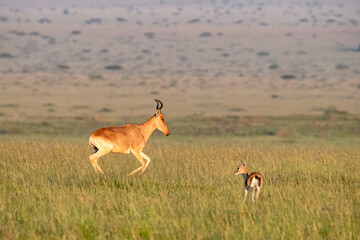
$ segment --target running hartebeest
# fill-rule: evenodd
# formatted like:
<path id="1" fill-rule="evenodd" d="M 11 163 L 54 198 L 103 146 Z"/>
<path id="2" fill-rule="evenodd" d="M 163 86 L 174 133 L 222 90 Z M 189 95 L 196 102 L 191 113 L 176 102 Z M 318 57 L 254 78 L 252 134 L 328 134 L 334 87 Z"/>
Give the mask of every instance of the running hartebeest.
<path id="1" fill-rule="evenodd" d="M 240 162 L 240 164 L 235 173 L 235 175 L 239 175 L 239 174 L 243 176 L 245 183 L 245 196 L 243 201 L 243 205 L 245 203 L 248 191 L 253 191 L 252 196 L 252 202 L 255 203 L 255 191 L 256 193 L 256 201 L 258 198 L 262 187 L 263 181 L 263 176 L 258 172 L 254 172 L 250 174 L 248 172 L 245 162 L 243 166 Z"/>
<path id="2" fill-rule="evenodd" d="M 106 155 L 110 152 L 127 154 L 132 153 L 142 165 L 142 166 L 134 170 L 127 175 L 130 176 L 140 171 L 139 175 L 145 171 L 150 162 L 150 158 L 142 152 L 148 139 L 149 139 L 154 130 L 157 129 L 164 133 L 165 136 L 169 136 L 170 134 L 161 111 L 163 105 L 160 100 L 154 99 L 157 103 L 156 112 L 154 116 L 153 116 L 145 122 L 139 125 L 129 124 L 119 127 L 107 127 L 96 130 L 89 138 L 89 143 L 94 149 L 95 153 L 89 156 L 89 158 L 94 168 L 96 173 L 103 173 L 97 162 L 99 157 Z"/>

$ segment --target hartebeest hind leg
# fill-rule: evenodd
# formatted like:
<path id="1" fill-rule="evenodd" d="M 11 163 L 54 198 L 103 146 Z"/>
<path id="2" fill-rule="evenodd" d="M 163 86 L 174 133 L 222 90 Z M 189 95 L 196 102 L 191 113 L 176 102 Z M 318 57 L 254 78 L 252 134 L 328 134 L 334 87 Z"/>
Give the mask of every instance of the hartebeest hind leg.
<path id="1" fill-rule="evenodd" d="M 130 176 L 136 173 L 144 168 L 145 168 L 146 164 L 146 163 L 143 158 L 142 159 L 141 153 L 130 152 L 137 158 L 137 159 L 142 165 L 142 166 L 134 170 L 127 175 Z"/>
<path id="2" fill-rule="evenodd" d="M 99 173 L 104 174 L 104 173 L 100 167 L 99 166 L 97 162 L 99 157 L 100 157 L 107 154 L 109 152 L 101 152 L 99 151 L 89 156 L 89 158 L 93 166 L 96 173 Z"/>

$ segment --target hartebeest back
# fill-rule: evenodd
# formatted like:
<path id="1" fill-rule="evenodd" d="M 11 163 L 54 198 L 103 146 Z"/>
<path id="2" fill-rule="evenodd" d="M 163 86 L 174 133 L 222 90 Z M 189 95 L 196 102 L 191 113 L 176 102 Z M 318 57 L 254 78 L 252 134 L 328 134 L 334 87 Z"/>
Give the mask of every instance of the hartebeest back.
<path id="1" fill-rule="evenodd" d="M 89 158 L 94 168 L 97 173 L 103 173 L 97 162 L 99 157 L 106 155 L 110 152 L 127 154 L 132 153 L 142 165 L 142 166 L 132 171 L 128 176 L 132 175 L 140 171 L 141 175 L 146 169 L 150 162 L 150 158 L 142 152 L 148 139 L 149 139 L 154 130 L 157 129 L 164 133 L 165 136 L 171 135 L 167 127 L 161 110 L 163 106 L 162 101 L 155 99 L 157 103 L 156 112 L 154 116 L 153 116 L 145 122 L 139 125 L 129 124 L 119 127 L 107 127 L 96 130 L 89 138 L 89 143 L 94 149 L 95 153 L 89 156 Z"/>

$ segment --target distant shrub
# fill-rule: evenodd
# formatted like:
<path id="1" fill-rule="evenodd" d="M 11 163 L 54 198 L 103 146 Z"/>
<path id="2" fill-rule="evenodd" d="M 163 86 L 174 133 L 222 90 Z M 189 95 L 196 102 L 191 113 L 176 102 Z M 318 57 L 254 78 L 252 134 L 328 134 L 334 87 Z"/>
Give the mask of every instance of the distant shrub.
<path id="1" fill-rule="evenodd" d="M 195 18 L 188 21 L 189 24 L 199 23 L 200 21 L 200 19 L 199 18 Z"/>
<path id="2" fill-rule="evenodd" d="M 114 111 L 108 108 L 103 108 L 98 111 L 99 112 L 104 113 L 108 112 L 112 112 Z"/>
<path id="3" fill-rule="evenodd" d="M 70 66 L 66 65 L 58 65 L 57 67 L 60 69 L 70 69 Z"/>
<path id="4" fill-rule="evenodd" d="M 337 108 L 333 106 L 330 106 L 324 110 L 323 114 L 323 118 L 329 120 L 336 120 L 340 117 L 343 117 L 348 115 L 349 114 L 345 111 L 338 110 Z"/>
<path id="5" fill-rule="evenodd" d="M 13 31 L 8 32 L 17 36 L 26 36 L 26 33 L 24 32 L 19 31 L 15 30 L 11 30 Z"/>
<path id="6" fill-rule="evenodd" d="M 144 36 L 148 39 L 153 39 L 155 37 L 155 33 L 151 32 L 148 32 L 144 33 Z"/>
<path id="7" fill-rule="evenodd" d="M 14 56 L 9 53 L 0 53 L 0 58 L 14 58 L 12 57 Z"/>
<path id="8" fill-rule="evenodd" d="M 0 22 L 7 22 L 8 21 L 8 17 L 6 17 L 0 16 Z"/>
<path id="9" fill-rule="evenodd" d="M 200 34 L 200 37 L 210 37 L 213 35 L 209 32 L 204 32 Z"/>
<path id="10" fill-rule="evenodd" d="M 271 64 L 269 67 L 269 69 L 274 70 L 279 68 L 280 67 L 276 64 Z"/>
<path id="11" fill-rule="evenodd" d="M 87 24 L 102 24 L 102 19 L 100 18 L 92 18 L 87 20 L 84 22 Z"/>
<path id="12" fill-rule="evenodd" d="M 72 33 L 70 34 L 76 35 L 80 35 L 82 32 L 79 30 L 74 30 L 70 32 Z"/>
<path id="13" fill-rule="evenodd" d="M 230 108 L 229 111 L 232 112 L 243 112 L 246 111 L 242 108 Z"/>
<path id="14" fill-rule="evenodd" d="M 265 51 L 261 51 L 257 53 L 257 56 L 268 56 L 269 54 L 270 53 Z"/>
<path id="15" fill-rule="evenodd" d="M 293 75 L 289 74 L 284 74 L 286 75 L 282 75 L 281 78 L 285 80 L 289 80 L 297 78 Z"/>
<path id="16" fill-rule="evenodd" d="M 122 22 L 127 22 L 127 20 L 125 18 L 119 17 L 115 19 L 117 20 L 115 21 Z"/>
<path id="17" fill-rule="evenodd" d="M 151 54 L 151 51 L 147 49 L 143 49 L 145 50 L 142 50 L 142 53 L 149 55 Z"/>
<path id="18" fill-rule="evenodd" d="M 55 105 L 51 103 L 46 103 L 42 105 L 45 107 L 54 107 Z"/>
<path id="19" fill-rule="evenodd" d="M 39 36 L 40 35 L 39 32 L 33 31 L 35 32 L 30 32 L 29 35 L 32 36 Z"/>
<path id="20" fill-rule="evenodd" d="M 100 80 L 104 79 L 102 75 L 94 73 L 88 75 L 89 79 L 94 80 Z"/>
<path id="21" fill-rule="evenodd" d="M 38 23 L 42 24 L 47 23 L 51 23 L 52 21 L 51 20 L 46 18 L 41 18 L 43 19 L 38 20 Z"/>
<path id="22" fill-rule="evenodd" d="M 121 66 L 117 65 L 110 65 L 103 67 L 107 70 L 120 70 L 123 68 Z"/>
<path id="23" fill-rule="evenodd" d="M 20 106 L 17 104 L 0 104 L 0 107 L 9 108 L 17 108 Z"/>
<path id="24" fill-rule="evenodd" d="M 343 64 L 337 64 L 335 68 L 338 70 L 342 70 L 350 68 L 348 67 L 350 66 Z"/>
<path id="25" fill-rule="evenodd" d="M 72 109 L 87 109 L 90 107 L 86 105 L 76 105 L 72 107 L 74 108 Z"/>

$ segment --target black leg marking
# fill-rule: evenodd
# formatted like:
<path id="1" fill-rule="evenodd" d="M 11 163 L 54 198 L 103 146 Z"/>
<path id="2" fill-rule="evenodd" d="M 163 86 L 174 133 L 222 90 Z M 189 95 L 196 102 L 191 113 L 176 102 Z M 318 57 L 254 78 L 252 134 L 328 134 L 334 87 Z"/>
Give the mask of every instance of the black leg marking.
<path id="1" fill-rule="evenodd" d="M 96 153 L 98 152 L 98 148 L 95 146 L 93 146 L 95 154 Z"/>

